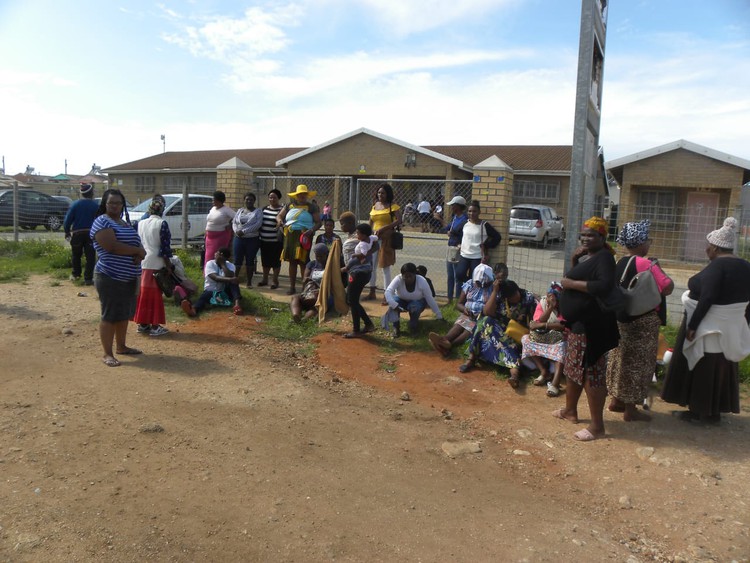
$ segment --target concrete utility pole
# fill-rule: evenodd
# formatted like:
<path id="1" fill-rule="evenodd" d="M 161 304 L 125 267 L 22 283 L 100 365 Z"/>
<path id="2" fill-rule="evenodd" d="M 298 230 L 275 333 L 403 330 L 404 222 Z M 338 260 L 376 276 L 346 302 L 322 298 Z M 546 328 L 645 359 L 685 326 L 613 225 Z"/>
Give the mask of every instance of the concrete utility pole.
<path id="1" fill-rule="evenodd" d="M 565 272 L 570 268 L 570 259 L 578 243 L 578 233 L 584 220 L 593 215 L 596 201 L 596 185 L 599 169 L 599 137 L 601 113 L 602 89 L 608 0 L 582 0 L 581 23 L 579 45 L 579 55 L 571 168 L 571 178 L 568 203 L 568 215 L 566 219 L 568 234 L 565 246 Z"/>

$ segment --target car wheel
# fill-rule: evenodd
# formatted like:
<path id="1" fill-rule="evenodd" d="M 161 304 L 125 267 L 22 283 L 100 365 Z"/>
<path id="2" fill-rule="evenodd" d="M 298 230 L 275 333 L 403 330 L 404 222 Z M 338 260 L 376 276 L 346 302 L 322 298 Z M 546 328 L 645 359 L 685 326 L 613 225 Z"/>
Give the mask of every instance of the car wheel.
<path id="1" fill-rule="evenodd" d="M 560 232 L 560 234 L 558 240 L 561 243 L 565 242 L 566 238 L 566 235 L 565 230 L 563 227 Z"/>
<path id="2" fill-rule="evenodd" d="M 547 248 L 549 244 L 549 236 L 548 232 L 545 232 L 541 241 L 541 244 L 542 248 Z"/>
<path id="3" fill-rule="evenodd" d="M 62 227 L 62 220 L 59 216 L 54 214 L 49 214 L 45 219 L 44 226 L 46 230 L 57 231 Z"/>

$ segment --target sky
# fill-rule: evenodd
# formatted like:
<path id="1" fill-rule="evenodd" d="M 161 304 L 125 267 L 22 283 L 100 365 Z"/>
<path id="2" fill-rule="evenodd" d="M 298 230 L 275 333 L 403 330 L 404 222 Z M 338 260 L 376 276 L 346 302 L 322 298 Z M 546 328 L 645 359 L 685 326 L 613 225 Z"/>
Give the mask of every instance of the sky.
<path id="1" fill-rule="evenodd" d="M 17 174 L 32 166 L 37 174 L 54 175 L 66 172 L 85 175 L 93 164 L 106 168 L 167 151 L 314 146 L 363 127 L 415 145 L 523 145 L 572 144 L 581 6 L 581 0 L 283 0 L 279 1 L 181 0 L 154 2 L 143 0 L 0 0 L 0 150 L 7 174 Z M 608 11 L 600 141 L 607 161 L 682 139 L 750 160 L 750 0 L 611 0 Z"/>

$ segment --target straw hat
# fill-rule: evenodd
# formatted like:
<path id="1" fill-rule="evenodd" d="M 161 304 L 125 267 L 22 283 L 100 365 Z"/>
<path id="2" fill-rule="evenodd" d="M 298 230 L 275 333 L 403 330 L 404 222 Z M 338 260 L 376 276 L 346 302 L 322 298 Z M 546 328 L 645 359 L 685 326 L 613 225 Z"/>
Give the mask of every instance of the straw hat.
<path id="1" fill-rule="evenodd" d="M 305 194 L 310 197 L 316 196 L 317 191 L 309 191 L 307 185 L 301 184 L 296 187 L 296 191 L 287 194 L 291 197 L 297 197 L 298 195 Z"/>

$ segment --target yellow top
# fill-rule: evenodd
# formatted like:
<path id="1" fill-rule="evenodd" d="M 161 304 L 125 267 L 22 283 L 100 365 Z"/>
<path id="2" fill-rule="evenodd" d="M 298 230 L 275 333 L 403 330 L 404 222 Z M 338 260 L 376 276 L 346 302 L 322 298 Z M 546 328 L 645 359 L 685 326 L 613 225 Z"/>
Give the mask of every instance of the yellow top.
<path id="1" fill-rule="evenodd" d="M 374 231 L 382 228 L 394 222 L 395 220 L 395 213 L 400 209 L 399 205 L 394 203 L 391 206 L 381 210 L 376 210 L 374 206 L 371 210 L 370 215 L 370 221 L 372 221 L 372 226 Z M 390 216 L 393 211 L 394 217 Z"/>

